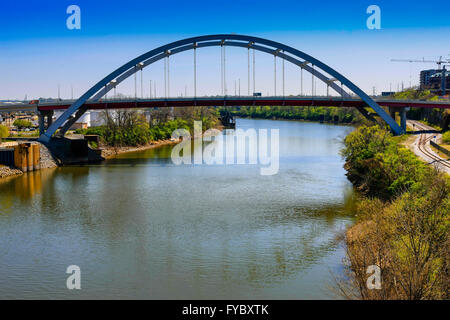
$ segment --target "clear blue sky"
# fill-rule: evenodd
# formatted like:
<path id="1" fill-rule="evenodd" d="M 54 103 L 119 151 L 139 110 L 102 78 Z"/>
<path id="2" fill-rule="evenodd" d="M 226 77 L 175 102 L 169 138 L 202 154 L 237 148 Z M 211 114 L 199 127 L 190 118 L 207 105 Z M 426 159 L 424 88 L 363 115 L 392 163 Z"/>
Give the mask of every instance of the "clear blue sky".
<path id="1" fill-rule="evenodd" d="M 442 55 L 450 58 L 450 11 L 447 1 L 435 1 L 431 4 L 421 1 L 273 1 L 259 0 L 223 1 L 212 0 L 206 1 L 102 1 L 50 1 L 1 1 L 0 11 L 0 99 L 29 98 L 56 96 L 59 83 L 62 97 L 70 98 L 72 86 L 76 97 L 108 73 L 130 59 L 159 45 L 190 36 L 217 33 L 236 33 L 260 36 L 286 43 L 314 56 L 338 70 L 370 93 L 374 85 L 378 92 L 389 89 L 389 83 L 395 89 L 402 80 L 407 87 L 411 78 L 412 84 L 417 84 L 419 70 L 433 68 L 433 64 L 390 63 L 390 58 L 437 58 Z M 199 53 L 199 78 L 200 94 L 220 93 L 220 50 L 216 48 Z M 192 91 L 192 64 L 190 52 L 173 57 L 171 63 L 171 93 L 176 94 Z M 229 92 L 234 92 L 234 82 L 241 78 L 241 91 L 246 93 L 246 50 L 229 49 L 229 61 L 227 82 Z M 273 59 L 260 54 L 257 58 L 257 89 L 265 94 L 273 91 Z M 162 64 L 149 67 L 144 74 L 144 95 L 148 95 L 148 82 L 151 78 L 157 85 L 158 94 L 162 94 Z M 66 7 L 76 3 L 81 9 L 81 30 L 67 30 L 66 25 Z M 368 30 L 366 26 L 366 7 L 376 3 L 381 9 L 381 30 Z M 296 68 L 288 67 L 286 76 L 288 93 L 298 93 L 299 82 Z M 134 93 L 133 84 L 128 81 L 118 91 L 128 94 Z"/>

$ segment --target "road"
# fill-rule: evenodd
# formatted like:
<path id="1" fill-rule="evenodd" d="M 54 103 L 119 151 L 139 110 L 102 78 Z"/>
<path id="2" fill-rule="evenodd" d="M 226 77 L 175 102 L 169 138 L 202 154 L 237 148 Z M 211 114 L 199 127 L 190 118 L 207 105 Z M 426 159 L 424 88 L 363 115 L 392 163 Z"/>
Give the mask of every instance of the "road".
<path id="1" fill-rule="evenodd" d="M 436 140 L 440 139 L 442 135 L 439 133 L 430 133 L 430 131 L 436 131 L 436 129 L 414 120 L 407 120 L 407 125 L 415 131 L 425 131 L 424 133 L 418 134 L 415 140 L 412 144 L 413 152 L 418 156 L 428 163 L 436 167 L 441 170 L 450 174 L 450 162 L 446 159 L 441 158 L 431 147 L 429 141 L 436 136 Z"/>

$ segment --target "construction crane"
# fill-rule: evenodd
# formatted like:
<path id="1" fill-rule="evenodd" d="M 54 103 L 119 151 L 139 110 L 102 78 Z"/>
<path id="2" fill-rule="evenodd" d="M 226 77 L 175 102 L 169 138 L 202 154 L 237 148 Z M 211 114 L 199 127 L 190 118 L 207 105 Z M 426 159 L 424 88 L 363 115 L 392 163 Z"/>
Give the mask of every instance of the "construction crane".
<path id="1" fill-rule="evenodd" d="M 411 62 L 426 63 L 435 63 L 438 65 L 438 69 L 442 69 L 442 65 L 450 64 L 450 59 L 442 59 L 442 56 L 440 56 L 439 60 L 425 60 L 423 57 L 422 60 L 412 59 L 391 59 L 391 61 L 396 62 L 408 62 L 413 63 Z"/>
<path id="2" fill-rule="evenodd" d="M 443 60 L 441 55 L 439 59 L 440 60 L 425 60 L 424 57 L 420 60 L 414 59 L 391 59 L 391 61 L 396 62 L 406 62 L 415 63 L 413 62 L 420 63 L 436 63 L 438 66 L 438 70 L 442 70 L 441 73 L 441 85 L 442 95 L 446 94 L 446 65 L 450 65 L 450 59 L 448 58 Z"/>

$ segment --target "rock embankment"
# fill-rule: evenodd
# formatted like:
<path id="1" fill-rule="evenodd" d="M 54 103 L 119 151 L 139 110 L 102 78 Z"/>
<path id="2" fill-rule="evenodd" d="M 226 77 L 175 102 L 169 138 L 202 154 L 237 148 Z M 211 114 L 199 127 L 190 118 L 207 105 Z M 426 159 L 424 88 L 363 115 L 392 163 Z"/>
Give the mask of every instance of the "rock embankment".
<path id="1" fill-rule="evenodd" d="M 58 166 L 57 162 L 56 161 L 53 157 L 51 153 L 48 148 L 44 145 L 38 142 L 36 142 L 34 143 L 40 144 L 40 168 L 42 169 L 53 168 Z"/>
<path id="2" fill-rule="evenodd" d="M 0 165 L 0 178 L 2 178 L 10 176 L 19 175 L 24 173 L 21 170 L 13 168 L 7 167 L 9 166 Z"/>

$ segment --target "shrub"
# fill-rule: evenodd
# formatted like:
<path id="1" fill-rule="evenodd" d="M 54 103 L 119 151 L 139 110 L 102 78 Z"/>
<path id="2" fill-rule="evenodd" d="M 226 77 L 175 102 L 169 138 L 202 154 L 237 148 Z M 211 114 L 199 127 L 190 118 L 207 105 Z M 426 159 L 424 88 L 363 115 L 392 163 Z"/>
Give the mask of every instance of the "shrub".
<path id="1" fill-rule="evenodd" d="M 347 231 L 347 252 L 350 264 L 347 270 L 353 289 L 357 288 L 354 298 L 365 299 L 405 299 L 412 300 L 435 299 L 449 299 L 448 287 L 449 279 L 448 270 L 449 234 L 450 186 L 448 178 L 433 169 L 422 179 L 423 187 L 415 190 L 409 190 L 391 202 L 383 202 L 378 199 L 366 199 L 360 202 L 357 209 L 359 222 Z M 371 265 L 376 265 L 381 268 L 382 280 L 381 290 L 369 290 L 366 285 L 367 277 L 366 269 Z M 352 291 L 343 289 L 343 293 L 348 297 L 352 297 Z"/>
<path id="2" fill-rule="evenodd" d="M 417 158 L 413 153 L 398 143 L 398 139 L 394 138 L 391 134 L 379 127 L 368 127 L 362 126 L 347 136 L 342 154 L 347 159 L 346 166 L 349 178 L 367 198 L 362 197 L 357 206 L 357 223 L 348 230 L 346 239 L 348 263 L 347 270 L 351 285 L 340 284 L 339 288 L 345 297 L 363 299 L 449 299 L 448 285 L 449 281 L 448 266 L 449 238 L 450 180 L 446 175 L 428 166 Z M 366 268 L 371 265 L 376 265 L 381 268 L 382 286 L 380 290 L 369 290 L 366 285 L 368 277 Z"/>
<path id="3" fill-rule="evenodd" d="M 442 137 L 443 142 L 447 144 L 450 144 L 450 131 L 448 131 L 444 133 Z"/>
<path id="4" fill-rule="evenodd" d="M 9 136 L 9 130 L 6 126 L 0 125 L 0 143 L 3 137 L 4 138 L 5 138 Z"/>
<path id="5" fill-rule="evenodd" d="M 33 125 L 32 124 L 30 121 L 21 119 L 18 119 L 13 122 L 13 124 L 14 126 L 20 129 L 25 128 L 29 128 Z"/>
<path id="6" fill-rule="evenodd" d="M 411 187 L 417 187 L 425 173 L 430 169 L 411 152 L 403 146 L 398 144 L 393 136 L 387 131 L 377 126 L 361 126 L 346 137 L 344 141 L 345 147 L 341 152 L 346 160 L 347 175 L 349 179 L 364 195 L 371 196 L 375 196 L 387 200 L 396 196 L 404 190 Z"/>

